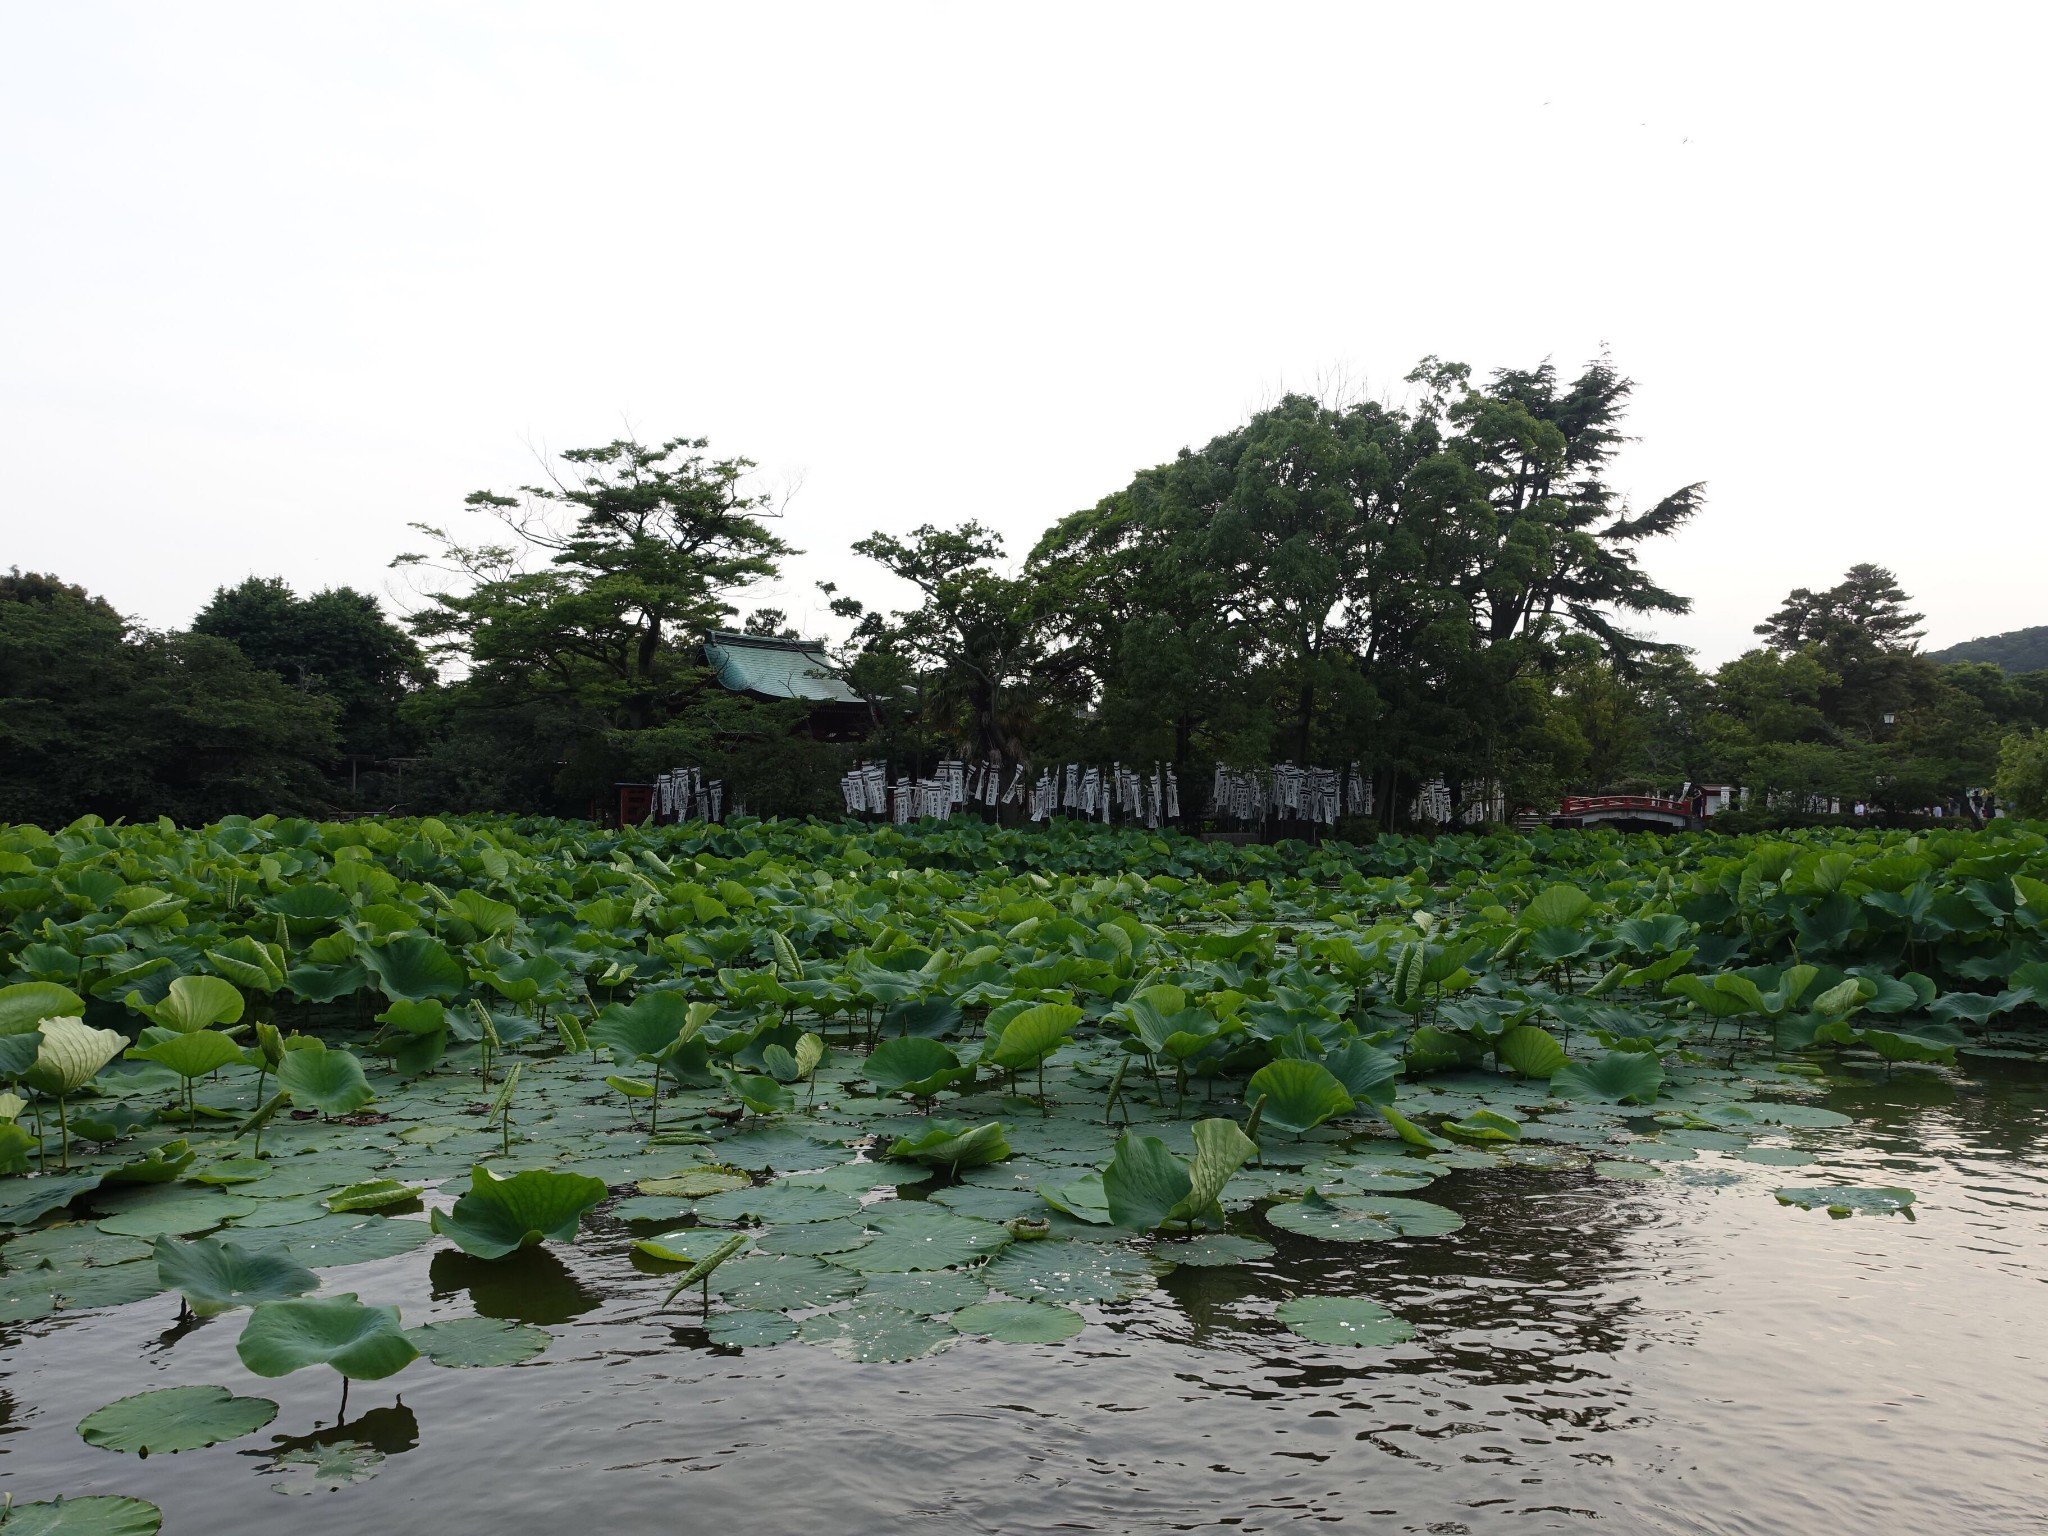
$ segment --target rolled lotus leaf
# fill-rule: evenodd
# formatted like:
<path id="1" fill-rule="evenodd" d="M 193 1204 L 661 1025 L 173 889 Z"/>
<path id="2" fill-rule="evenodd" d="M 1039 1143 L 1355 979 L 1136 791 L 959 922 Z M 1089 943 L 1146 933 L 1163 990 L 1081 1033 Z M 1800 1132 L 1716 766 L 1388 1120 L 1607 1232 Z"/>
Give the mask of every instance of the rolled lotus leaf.
<path id="1" fill-rule="evenodd" d="M 543 1241 L 574 1241 L 583 1214 L 606 1198 L 608 1191 L 601 1179 L 549 1170 L 528 1170 L 501 1181 L 485 1165 L 473 1165 L 471 1188 L 450 1211 L 431 1214 L 432 1230 L 476 1257 L 494 1260 Z"/>
<path id="2" fill-rule="evenodd" d="M 54 1017 L 40 1021 L 42 1040 L 35 1062 L 24 1075 L 24 1081 L 39 1091 L 59 1098 L 81 1088 L 127 1047 L 127 1038 L 116 1030 L 92 1028 L 76 1018 Z"/>
<path id="3" fill-rule="evenodd" d="M 237 1353 L 247 1368 L 259 1376 L 280 1377 L 311 1365 L 325 1364 L 350 1380 L 379 1380 L 397 1373 L 421 1353 L 400 1327 L 398 1308 L 365 1306 L 352 1292 L 328 1298 L 305 1298 L 268 1302 L 255 1307 L 237 1343 Z"/>

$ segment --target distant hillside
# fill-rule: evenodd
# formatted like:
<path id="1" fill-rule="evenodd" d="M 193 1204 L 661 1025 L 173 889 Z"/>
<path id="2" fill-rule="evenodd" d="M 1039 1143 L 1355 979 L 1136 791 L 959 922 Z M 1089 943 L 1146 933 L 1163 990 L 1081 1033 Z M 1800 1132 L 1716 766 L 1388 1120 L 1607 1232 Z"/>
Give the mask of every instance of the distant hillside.
<path id="1" fill-rule="evenodd" d="M 1939 663 L 1974 661 L 1995 663 L 2009 674 L 2048 669 L 2048 624 L 1967 641 L 1941 651 L 1928 653 L 1930 658 Z"/>

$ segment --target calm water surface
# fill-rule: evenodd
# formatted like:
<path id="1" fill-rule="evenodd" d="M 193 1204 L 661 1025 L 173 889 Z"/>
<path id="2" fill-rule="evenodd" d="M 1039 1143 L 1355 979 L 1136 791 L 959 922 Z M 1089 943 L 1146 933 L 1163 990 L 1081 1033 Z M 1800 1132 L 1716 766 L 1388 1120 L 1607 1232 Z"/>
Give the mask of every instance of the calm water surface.
<path id="1" fill-rule="evenodd" d="M 1266 1265 L 1176 1271 L 1145 1299 L 1088 1311 L 1092 1327 L 1058 1347 L 963 1343 L 917 1363 L 857 1366 L 801 1341 L 742 1353 L 711 1348 L 685 1317 L 654 1315 L 616 1240 L 497 1266 L 425 1252 L 335 1273 L 367 1300 L 402 1304 L 407 1324 L 476 1311 L 549 1325 L 556 1343 L 532 1364 L 483 1372 L 415 1367 L 351 1391 L 353 1430 L 390 1456 L 372 1481 L 292 1499 L 274 1492 L 273 1441 L 333 1425 L 339 1399 L 329 1372 L 255 1385 L 234 1356 L 239 1314 L 181 1330 L 174 1297 L 0 1334 L 0 1487 L 24 1499 L 90 1492 L 130 1492 L 161 1504 L 168 1536 L 239 1533 L 695 1531 L 992 1532 L 1350 1529 L 1458 1533 L 1606 1530 L 1687 1533 L 2039 1532 L 2048 1522 L 2048 1082 L 2036 1064 L 1989 1075 L 1906 1075 L 1836 1087 L 1828 1103 L 1857 1117 L 1856 1128 L 1810 1137 L 1831 1173 L 1916 1190 L 1918 1218 L 1831 1218 L 1776 1205 L 1773 1186 L 1822 1182 L 1814 1169 L 1758 1168 L 1709 1151 L 1641 1184 L 1519 1169 L 1452 1175 L 1426 1193 L 1468 1219 L 1453 1237 L 1337 1248 L 1243 1224 L 1280 1244 Z M 271 1429 L 209 1450 L 138 1460 L 85 1446 L 74 1425 L 113 1396 L 209 1380 L 279 1400 Z M 1326 1348 L 1288 1334 L 1269 1315 L 1293 1291 L 1369 1294 L 1415 1322 L 1418 1338 L 1391 1351 Z"/>

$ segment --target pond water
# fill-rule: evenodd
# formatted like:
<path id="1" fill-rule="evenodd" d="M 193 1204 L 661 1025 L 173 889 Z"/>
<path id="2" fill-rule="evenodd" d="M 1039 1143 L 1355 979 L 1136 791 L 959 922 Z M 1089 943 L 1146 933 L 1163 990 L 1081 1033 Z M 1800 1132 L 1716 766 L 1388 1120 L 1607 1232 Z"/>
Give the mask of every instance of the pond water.
<path id="1" fill-rule="evenodd" d="M 1090 1326 L 1056 1346 L 962 1342 L 909 1363 L 858 1364 L 802 1341 L 741 1350 L 712 1346 L 686 1303 L 663 1315 L 617 1224 L 595 1220 L 583 1239 L 493 1266 L 441 1248 L 328 1272 L 328 1287 L 403 1306 L 406 1324 L 478 1313 L 545 1325 L 554 1343 L 531 1363 L 485 1371 L 412 1368 L 350 1390 L 349 1433 L 386 1456 L 369 1481 L 285 1499 L 277 1451 L 333 1430 L 337 1379 L 323 1370 L 256 1384 L 235 1358 L 241 1313 L 180 1325 L 173 1295 L 11 1329 L 0 1357 L 0 1486 L 22 1498 L 123 1491 L 160 1504 L 169 1534 L 397 1531 L 753 1530 L 802 1533 L 1276 1530 L 1342 1521 L 1351 1529 L 1452 1533 L 1612 1530 L 1701 1533 L 2039 1530 L 2048 1500 L 2048 1150 L 2048 1077 L 2039 1063 L 1838 1078 L 1824 1102 L 1855 1117 L 1851 1129 L 1791 1135 L 1819 1152 L 1823 1168 L 1760 1167 L 1718 1150 L 1659 1164 L 1661 1177 L 1619 1184 L 1583 1170 L 1471 1169 L 1440 1178 L 1427 1197 L 1464 1215 L 1465 1229 L 1447 1237 L 1335 1246 L 1273 1230 L 1248 1210 L 1232 1223 L 1277 1245 L 1252 1264 L 1177 1268 L 1136 1299 L 1084 1308 Z M 140 1459 L 86 1446 L 74 1426 L 115 1395 L 203 1381 L 276 1398 L 282 1411 L 265 1432 L 203 1450 Z M 1372 1350 L 1315 1345 L 1276 1324 L 1274 1304 L 1294 1293 L 1369 1295 L 1414 1323 L 1412 1342 Z M 1818 1173 L 1916 1191 L 1916 1216 L 1830 1216 L 1778 1205 L 1770 1191 Z"/>

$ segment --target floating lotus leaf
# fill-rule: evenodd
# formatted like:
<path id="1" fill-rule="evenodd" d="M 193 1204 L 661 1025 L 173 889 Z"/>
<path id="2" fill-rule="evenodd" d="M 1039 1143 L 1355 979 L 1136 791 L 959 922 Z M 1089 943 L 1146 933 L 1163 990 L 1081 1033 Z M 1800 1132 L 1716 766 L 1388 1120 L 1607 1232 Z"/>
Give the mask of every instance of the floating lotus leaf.
<path id="1" fill-rule="evenodd" d="M 636 1187 L 641 1194 L 693 1200 L 746 1188 L 753 1182 L 747 1175 L 709 1166 L 687 1168 L 668 1176 L 639 1180 Z"/>
<path id="2" fill-rule="evenodd" d="M 148 1391 L 125 1398 L 94 1411 L 78 1424 L 79 1433 L 89 1444 L 143 1456 L 199 1449 L 250 1434 L 273 1421 L 279 1404 L 264 1398 L 236 1396 L 222 1386 L 194 1385 Z"/>
<path id="3" fill-rule="evenodd" d="M 757 1242 L 757 1250 L 762 1253 L 822 1256 L 847 1253 L 868 1243 L 873 1236 L 859 1218 L 802 1223 L 772 1228 L 761 1235 Z"/>
<path id="4" fill-rule="evenodd" d="M 335 1491 L 367 1480 L 377 1474 L 387 1457 L 370 1444 L 350 1438 L 294 1446 L 280 1453 L 265 1469 L 283 1475 L 270 1486 L 279 1493 L 303 1495 L 321 1491 Z"/>
<path id="5" fill-rule="evenodd" d="M 636 1239 L 631 1243 L 634 1250 L 660 1262 L 691 1265 L 702 1261 L 731 1240 L 735 1234 L 720 1228 L 692 1227 Z"/>
<path id="6" fill-rule="evenodd" d="M 985 1336 L 999 1343 L 1056 1343 L 1072 1337 L 1085 1327 L 1085 1319 L 1070 1307 L 1039 1301 L 1012 1301 L 1008 1302 L 985 1302 L 956 1311 L 951 1318 L 951 1325 L 958 1333 Z"/>
<path id="7" fill-rule="evenodd" d="M 280 1377 L 311 1365 L 324 1364 L 351 1380 L 378 1380 L 397 1373 L 420 1354 L 400 1327 L 398 1309 L 387 1306 L 364 1306 L 353 1293 L 327 1298 L 304 1298 L 266 1303 L 254 1309 L 237 1343 L 237 1354 L 248 1369 L 259 1376 Z"/>
<path id="8" fill-rule="evenodd" d="M 122 1496 L 101 1495 L 10 1505 L 5 1525 L 9 1536 L 157 1536 L 163 1517 L 158 1507 L 143 1500 Z"/>
<path id="9" fill-rule="evenodd" d="M 185 1175 L 189 1182 L 216 1187 L 231 1187 L 237 1189 L 266 1180 L 272 1172 L 271 1164 L 259 1158 L 246 1157 L 221 1159 Z"/>
<path id="10" fill-rule="evenodd" d="M 827 1145 L 793 1131 L 777 1129 L 765 1129 L 733 1136 L 716 1143 L 712 1154 L 720 1161 L 736 1167 L 757 1170 L 771 1168 L 784 1173 L 823 1168 L 850 1161 L 853 1154 L 843 1146 Z"/>
<path id="11" fill-rule="evenodd" d="M 1553 1075 L 1550 1088 L 1556 1098 L 1601 1102 L 1647 1104 L 1654 1102 L 1665 1075 L 1657 1057 L 1648 1053 L 1610 1052 L 1595 1061 L 1571 1063 Z"/>
<path id="12" fill-rule="evenodd" d="M 1116 1246 L 1054 1239 L 1011 1246 L 979 1272 L 990 1287 L 1017 1298 L 1086 1303 L 1101 1303 L 1128 1298 L 1157 1286 L 1157 1272 L 1144 1258 Z"/>
<path id="13" fill-rule="evenodd" d="M 893 1202 L 874 1208 L 865 1221 L 874 1234 L 867 1245 L 837 1257 L 834 1261 L 864 1272 L 930 1270 L 968 1264 L 1006 1246 L 1011 1235 L 999 1224 L 959 1215 L 918 1202 Z"/>
<path id="14" fill-rule="evenodd" d="M 1458 1213 L 1432 1203 L 1395 1196 L 1341 1195 L 1329 1199 L 1312 1189 L 1298 1201 L 1277 1203 L 1265 1212 L 1266 1221 L 1278 1228 L 1327 1241 L 1344 1242 L 1384 1241 L 1400 1237 L 1424 1237 L 1445 1235 L 1459 1230 L 1464 1224 Z"/>
<path id="15" fill-rule="evenodd" d="M 848 1308 L 815 1316 L 799 1326 L 804 1341 L 824 1345 L 848 1360 L 865 1363 L 910 1361 L 943 1349 L 959 1337 L 951 1327 L 934 1319 L 874 1301 L 863 1300 Z"/>
<path id="16" fill-rule="evenodd" d="M 1334 1075 L 1320 1063 L 1287 1057 L 1262 1066 L 1245 1085 L 1244 1096 L 1247 1103 L 1255 1103 L 1263 1096 L 1266 1101 L 1260 1123 L 1296 1137 L 1329 1119 L 1349 1113 L 1356 1102 Z"/>
<path id="17" fill-rule="evenodd" d="M 1414 1337 L 1414 1329 L 1405 1319 L 1368 1299 L 1347 1297 L 1296 1297 L 1283 1301 L 1274 1312 L 1277 1319 L 1298 1336 L 1322 1344 L 1363 1347 L 1379 1347 L 1404 1342 Z"/>
<path id="18" fill-rule="evenodd" d="M 695 1209 L 702 1220 L 725 1223 L 749 1220 L 775 1224 L 820 1222 L 853 1216 L 860 1210 L 858 1201 L 850 1195 L 824 1189 L 772 1185 L 727 1191 L 699 1201 Z"/>
<path id="19" fill-rule="evenodd" d="M 1151 1250 L 1157 1259 L 1194 1267 L 1222 1267 L 1263 1261 L 1272 1258 L 1276 1251 L 1272 1244 L 1260 1240 L 1231 1233 L 1208 1233 L 1183 1241 L 1162 1241 Z"/>
<path id="20" fill-rule="evenodd" d="M 827 1306 L 861 1289 L 859 1277 L 846 1269 L 808 1257 L 749 1257 L 728 1262 L 714 1273 L 712 1290 L 735 1308 L 778 1311 L 801 1310 Z"/>
<path id="21" fill-rule="evenodd" d="M 961 1214 L 990 1220 L 1005 1221 L 1026 1216 L 1043 1215 L 1042 1201 L 1035 1193 L 1021 1190 L 994 1189 L 964 1184 L 933 1192 L 927 1202 Z"/>
<path id="22" fill-rule="evenodd" d="M 230 1195 L 196 1190 L 179 1185 L 140 1186 L 137 1193 L 148 1192 L 153 1198 L 136 1203 L 98 1222 L 100 1231 L 112 1234 L 153 1239 L 165 1235 L 182 1235 L 206 1231 L 247 1210 L 245 1203 Z"/>
<path id="23" fill-rule="evenodd" d="M 1519 1141 L 1522 1131 L 1522 1123 L 1510 1116 L 1488 1109 L 1479 1109 L 1462 1119 L 1442 1121 L 1440 1127 L 1444 1133 L 1461 1140 L 1483 1143 Z"/>
<path id="24" fill-rule="evenodd" d="M 1913 1220 L 1914 1192 L 1900 1187 L 1829 1186 L 1813 1188 L 1782 1188 L 1773 1192 L 1779 1203 L 1807 1210 L 1826 1210 L 1831 1217 L 1841 1218 L 1856 1214 L 1902 1214 Z"/>
<path id="25" fill-rule="evenodd" d="M 308 1293 L 319 1288 L 318 1276 L 295 1261 L 284 1248 L 251 1250 L 225 1238 L 202 1238 L 186 1243 L 168 1235 L 157 1238 L 154 1248 L 158 1276 L 163 1285 L 183 1293 L 195 1313 L 205 1316 L 236 1308 Z"/>
<path id="26" fill-rule="evenodd" d="M 798 1326 L 782 1312 L 748 1310 L 719 1312 L 705 1322 L 705 1331 L 715 1344 L 738 1348 L 770 1347 L 797 1337 Z"/>
<path id="27" fill-rule="evenodd" d="M 63 1267 L 101 1266 L 108 1267 L 152 1257 L 153 1245 L 138 1239 L 100 1233 L 93 1225 L 71 1223 L 52 1226 L 14 1236 L 0 1250 L 0 1259 L 9 1271 L 21 1271 L 47 1263 Z"/>
<path id="28" fill-rule="evenodd" d="M 877 1273 L 868 1276 L 861 1292 L 863 1298 L 927 1316 L 943 1314 L 986 1301 L 989 1289 L 978 1269 Z"/>
<path id="29" fill-rule="evenodd" d="M 1758 1147 L 1752 1146 L 1743 1149 L 1737 1153 L 1738 1160 L 1768 1166 L 1800 1166 L 1817 1162 L 1815 1154 L 1802 1148 L 1773 1146 Z"/>
<path id="30" fill-rule="evenodd" d="M 236 1230 L 262 1230 L 303 1225 L 326 1217 L 331 1214 L 323 1201 L 310 1197 L 300 1196 L 287 1199 L 245 1200 L 246 1210 L 231 1217 L 229 1225 Z M 241 1197 L 245 1191 L 239 1187 L 235 1193 Z"/>
<path id="31" fill-rule="evenodd" d="M 448 1212 L 435 1211 L 431 1218 L 432 1230 L 478 1258 L 496 1259 L 543 1241 L 574 1241 L 583 1214 L 606 1198 L 609 1191 L 601 1180 L 564 1172 L 530 1170 L 500 1180 L 484 1164 L 473 1165 L 471 1188 Z"/>
<path id="32" fill-rule="evenodd" d="M 425 1359 L 443 1368 L 479 1368 L 512 1365 L 537 1357 L 551 1345 L 551 1335 L 543 1329 L 498 1318 L 478 1316 L 430 1323 L 406 1331 L 405 1336 Z"/>
<path id="33" fill-rule="evenodd" d="M 361 1213 L 337 1214 L 290 1227 L 285 1234 L 288 1249 L 302 1262 L 314 1268 L 335 1267 L 395 1257 L 430 1243 L 435 1235 L 428 1222 L 388 1218 Z"/>
<path id="34" fill-rule="evenodd" d="M 149 1149 L 144 1156 L 105 1171 L 104 1179 L 107 1184 L 152 1184 L 169 1183 L 183 1174 L 197 1158 L 197 1151 L 180 1137 Z"/>

